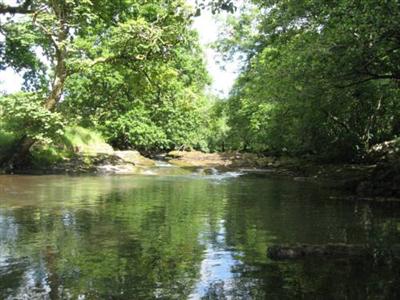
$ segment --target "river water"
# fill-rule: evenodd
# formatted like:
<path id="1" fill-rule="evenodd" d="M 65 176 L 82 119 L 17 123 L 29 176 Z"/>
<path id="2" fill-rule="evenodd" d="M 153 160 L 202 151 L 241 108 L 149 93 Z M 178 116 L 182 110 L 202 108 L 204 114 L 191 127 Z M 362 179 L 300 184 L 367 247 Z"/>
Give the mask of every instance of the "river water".
<path id="1" fill-rule="evenodd" d="M 0 176 L 0 299 L 290 299 L 399 299 L 400 280 L 398 263 L 380 254 L 379 249 L 400 242 L 400 207 L 331 199 L 335 193 L 314 184 L 264 176 L 239 176 L 235 172 L 223 175 L 129 176 Z M 304 243 L 317 244 L 338 243 L 366 244 L 377 246 L 377 258 L 370 261 L 357 261 L 345 259 L 310 258 L 291 261 L 272 261 L 266 257 L 267 246 L 278 243 Z"/>

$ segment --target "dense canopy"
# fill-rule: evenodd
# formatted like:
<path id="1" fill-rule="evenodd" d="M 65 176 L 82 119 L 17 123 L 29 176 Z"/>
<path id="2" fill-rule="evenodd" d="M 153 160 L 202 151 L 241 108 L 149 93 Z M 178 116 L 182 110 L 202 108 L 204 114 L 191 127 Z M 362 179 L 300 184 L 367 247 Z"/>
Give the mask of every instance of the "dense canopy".
<path id="1" fill-rule="evenodd" d="M 397 138 L 400 133 L 399 79 L 400 37 L 399 33 L 400 5 L 396 0 L 380 2 L 370 1 L 357 2 L 348 0 L 320 1 L 195 1 L 194 8 L 184 0 L 131 0 L 117 1 L 87 0 L 83 1 L 67 0 L 60 1 L 24 0 L 11 7 L 7 1 L 0 1 L 0 66 L 2 70 L 11 68 L 25 78 L 22 90 L 15 94 L 3 94 L 0 99 L 1 161 L 24 162 L 33 145 L 48 145 L 54 141 L 59 142 L 66 126 L 82 126 L 100 132 L 114 148 L 139 150 L 146 153 L 191 148 L 207 151 L 237 150 L 277 155 L 309 156 L 330 161 L 347 161 L 362 160 L 373 145 Z M 210 78 L 206 68 L 203 50 L 192 22 L 205 9 L 210 9 L 215 14 L 231 14 L 223 25 L 216 47 L 227 60 L 236 57 L 242 57 L 242 70 L 228 99 L 221 100 L 207 91 Z"/>
<path id="2" fill-rule="evenodd" d="M 399 80 L 400 37 L 399 33 L 400 5 L 398 1 L 350 1 L 346 0 L 330 1 L 252 1 L 252 5 L 245 8 L 240 19 L 232 18 L 226 31 L 228 35 L 219 44 L 221 51 L 230 54 L 239 52 L 246 56 L 243 71 L 236 83 L 228 103 L 228 111 L 232 146 L 255 151 L 287 152 L 293 155 L 315 154 L 326 159 L 348 160 L 362 157 L 374 144 L 397 137 L 400 133 Z"/>

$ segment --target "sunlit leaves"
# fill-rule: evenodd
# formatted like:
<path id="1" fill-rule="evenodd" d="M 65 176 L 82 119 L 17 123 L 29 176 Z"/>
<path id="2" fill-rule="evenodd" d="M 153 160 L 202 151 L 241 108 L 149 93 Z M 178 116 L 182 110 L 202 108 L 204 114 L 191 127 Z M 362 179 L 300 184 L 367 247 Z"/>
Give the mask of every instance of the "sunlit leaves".
<path id="1" fill-rule="evenodd" d="M 202 53 L 196 34 L 190 27 L 190 19 L 182 17 L 190 11 L 183 1 L 173 1 L 165 5 L 155 1 L 148 1 L 140 6 L 132 6 L 137 17 L 118 22 L 110 27 L 101 30 L 101 36 L 96 35 L 75 38 L 74 51 L 69 60 L 70 69 L 77 71 L 67 79 L 67 96 L 62 106 L 63 110 L 74 120 L 86 126 L 96 126 L 114 146 L 120 148 L 135 148 L 141 150 L 172 149 L 180 146 L 190 147 L 199 145 L 201 140 L 205 140 L 202 123 L 205 119 L 203 88 L 209 81 L 205 68 Z"/>
<path id="2" fill-rule="evenodd" d="M 35 140 L 44 142 L 48 142 L 52 139 L 61 135 L 63 125 L 61 114 L 52 112 L 43 107 L 42 100 L 37 94 L 22 93 L 18 93 L 10 96 L 4 96 L 0 98 L 0 116 L 3 122 L 3 127 L 7 130 L 13 132 L 18 136 L 26 136 Z"/>

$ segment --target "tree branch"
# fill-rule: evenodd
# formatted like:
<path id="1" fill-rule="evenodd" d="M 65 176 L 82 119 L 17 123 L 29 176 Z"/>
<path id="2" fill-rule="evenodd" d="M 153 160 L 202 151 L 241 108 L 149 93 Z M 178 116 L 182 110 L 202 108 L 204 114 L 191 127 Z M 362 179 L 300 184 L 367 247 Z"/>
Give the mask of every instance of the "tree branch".
<path id="1" fill-rule="evenodd" d="M 370 75 L 373 77 L 369 77 L 361 80 L 355 81 L 352 82 L 344 85 L 335 85 L 336 88 L 346 88 L 360 84 L 370 81 L 375 80 L 391 79 L 392 80 L 400 80 L 399 76 L 391 75 Z"/>
<path id="2" fill-rule="evenodd" d="M 47 35 L 53 44 L 56 49 L 59 50 L 60 48 L 58 43 L 56 39 L 50 30 L 49 30 L 44 26 L 41 24 L 37 22 L 32 23 L 37 26 L 40 30 Z"/>
<path id="3" fill-rule="evenodd" d="M 135 61 L 135 62 L 139 61 L 138 59 L 132 56 L 117 55 L 115 56 L 103 57 L 99 57 L 95 59 L 92 59 L 84 60 L 80 62 L 83 66 L 91 68 L 98 64 L 109 63 L 116 63 L 121 61 L 124 62 L 131 62 Z M 73 71 L 70 71 L 70 74 L 77 72 L 82 68 L 80 67 Z"/>
<path id="4" fill-rule="evenodd" d="M 344 122 L 343 122 L 337 117 L 333 115 L 328 111 L 324 109 L 321 109 L 322 112 L 331 120 L 335 123 L 339 125 L 343 128 L 349 133 L 353 133 L 352 132 L 349 125 Z"/>

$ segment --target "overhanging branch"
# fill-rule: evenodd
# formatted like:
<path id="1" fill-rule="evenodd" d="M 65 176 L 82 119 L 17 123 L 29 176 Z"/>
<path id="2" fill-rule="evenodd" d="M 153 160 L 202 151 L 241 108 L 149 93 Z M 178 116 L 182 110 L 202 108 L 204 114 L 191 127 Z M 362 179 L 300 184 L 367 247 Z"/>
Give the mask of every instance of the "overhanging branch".
<path id="1" fill-rule="evenodd" d="M 396 80 L 396 81 L 400 80 L 399 76 L 391 75 L 374 75 L 374 76 L 359 80 L 351 82 L 347 84 L 341 85 L 335 85 L 336 88 L 346 88 L 361 84 L 369 81 L 378 80 Z"/>

